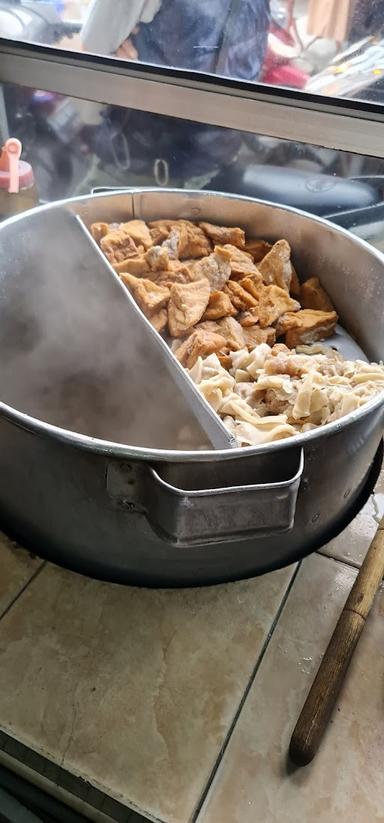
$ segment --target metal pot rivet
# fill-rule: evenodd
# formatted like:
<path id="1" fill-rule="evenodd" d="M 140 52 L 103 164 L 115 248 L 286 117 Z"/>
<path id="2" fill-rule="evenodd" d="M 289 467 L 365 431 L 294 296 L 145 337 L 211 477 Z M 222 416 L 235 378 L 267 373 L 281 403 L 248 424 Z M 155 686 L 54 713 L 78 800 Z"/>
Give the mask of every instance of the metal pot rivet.
<path id="1" fill-rule="evenodd" d="M 312 516 L 311 522 L 314 523 L 318 520 L 320 516 L 320 512 L 316 513 Z"/>
<path id="2" fill-rule="evenodd" d="M 344 494 L 344 497 L 345 499 L 348 498 L 349 495 L 351 491 L 351 489 L 347 489 Z"/>

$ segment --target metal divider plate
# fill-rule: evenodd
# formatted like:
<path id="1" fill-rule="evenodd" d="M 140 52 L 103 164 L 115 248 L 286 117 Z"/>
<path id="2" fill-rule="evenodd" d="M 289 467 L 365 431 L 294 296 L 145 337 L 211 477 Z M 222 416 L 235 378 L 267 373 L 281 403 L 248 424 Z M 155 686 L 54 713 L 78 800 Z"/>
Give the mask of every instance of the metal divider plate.
<path id="1" fill-rule="evenodd" d="M 231 437 L 219 419 L 206 403 L 160 337 L 146 320 L 78 217 L 63 208 L 54 208 L 26 215 L 24 219 L 3 227 L 0 238 L 0 256 L 3 262 L 0 278 L 0 343 L 2 354 L 0 369 L 3 402 L 51 424 L 83 434 L 133 446 L 168 449 L 228 448 L 232 445 Z"/>

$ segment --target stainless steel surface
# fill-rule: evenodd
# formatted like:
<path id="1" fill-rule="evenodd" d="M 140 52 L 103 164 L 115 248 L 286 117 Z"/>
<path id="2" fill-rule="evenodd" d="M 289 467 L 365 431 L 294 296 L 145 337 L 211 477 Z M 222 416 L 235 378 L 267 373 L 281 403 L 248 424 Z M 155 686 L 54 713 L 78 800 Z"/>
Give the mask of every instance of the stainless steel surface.
<path id="1" fill-rule="evenodd" d="M 232 440 L 222 423 L 205 402 L 167 346 L 146 319 L 79 219 L 65 208 L 47 210 L 42 221 L 38 213 L 27 213 L 11 233 L 0 233 L 0 252 L 2 263 L 0 278 L 0 345 L 2 353 L 0 372 L 2 399 L 23 411 L 54 425 L 94 437 L 100 437 L 137 445 L 172 448 L 194 444 L 193 448 L 228 448 Z"/>
<path id="2" fill-rule="evenodd" d="M 128 328 L 131 339 L 126 342 L 124 355 L 132 384 L 135 378 L 135 384 L 130 392 L 131 407 L 126 407 L 123 412 L 130 420 L 132 416 L 132 405 L 135 411 L 140 407 L 139 413 L 140 417 L 145 416 L 147 412 L 144 404 L 149 405 L 156 416 L 144 430 L 140 421 L 140 433 L 141 445 L 147 445 L 153 438 L 159 442 L 164 438 L 161 432 L 161 421 L 166 425 L 168 442 L 174 444 L 176 432 L 182 432 L 187 426 L 188 432 L 184 440 L 192 438 L 200 449 L 208 443 L 215 448 L 234 448 L 237 444 L 235 437 L 231 435 L 219 417 L 204 399 L 186 371 L 181 365 L 161 336 L 156 332 L 114 270 L 91 235 L 81 218 L 77 216 L 76 221 L 86 236 L 88 244 L 92 246 L 94 254 L 98 258 L 99 268 L 103 268 L 116 283 L 128 306 L 127 317 L 130 321 L 124 329 L 128 339 Z M 129 428 L 127 428 L 127 442 L 131 443 Z M 181 403 L 179 397 L 183 397 L 185 402 Z M 140 336 L 139 328 L 144 329 Z M 105 312 L 109 308 L 104 304 Z"/>
<path id="3" fill-rule="evenodd" d="M 314 217 L 295 209 L 240 197 L 204 192 L 193 192 L 172 190 L 146 189 L 117 194 L 75 198 L 31 210 L 26 217 L 22 215 L 5 221 L 0 228 L 4 251 L 10 242 L 17 243 L 20 227 L 33 217 L 44 222 L 48 214 L 64 207 L 76 214 L 89 226 L 94 221 L 120 222 L 130 215 L 148 220 L 161 216 L 188 218 L 192 220 L 206 219 L 231 225 L 236 222 L 247 230 L 248 234 L 272 239 L 286 237 L 292 246 L 294 263 L 302 278 L 318 274 L 338 309 L 342 324 L 369 358 L 379 360 L 384 358 L 384 326 L 381 321 L 381 308 L 384 298 L 383 254 L 341 228 L 319 217 Z M 194 460 L 194 452 L 138 447 L 94 438 L 90 439 L 80 434 L 47 425 L 36 419 L 32 422 L 35 431 L 51 434 L 64 442 L 75 444 L 92 451 L 148 460 L 181 462 Z M 370 414 L 371 410 L 382 407 L 384 399 L 380 396 L 338 421 L 294 438 L 295 443 L 303 445 L 319 438 L 325 438 L 345 425 Z M 0 401 L 0 413 L 23 426 L 28 426 L 30 421 L 28 415 Z M 285 450 L 285 441 L 277 441 L 271 444 L 247 448 L 247 454 Z M 230 460 L 233 455 L 244 456 L 244 448 L 231 451 L 215 451 L 215 460 Z M 212 461 L 212 452 L 200 451 L 199 461 Z"/>
<path id="4" fill-rule="evenodd" d="M 182 464 L 162 464 L 156 470 L 147 464 L 110 462 L 107 469 L 106 485 L 108 494 L 114 506 L 120 510 L 145 514 L 154 532 L 171 545 L 182 548 L 204 544 L 205 545 L 285 532 L 293 528 L 298 491 L 304 468 L 304 454 L 302 449 L 289 452 L 283 466 L 280 459 L 272 458 L 268 466 L 253 463 L 245 474 L 241 460 L 226 466 L 225 476 L 216 475 L 211 466 L 208 476 L 198 464 L 192 467 L 192 473 L 188 477 Z M 198 488 L 202 482 L 212 484 L 210 488 Z"/>
<path id="5" fill-rule="evenodd" d="M 151 469 L 147 483 L 145 499 L 147 517 L 152 527 L 157 534 L 173 545 L 185 548 L 190 546 L 205 545 L 277 534 L 291 530 L 294 524 L 297 497 L 304 466 L 304 456 L 302 448 L 297 455 L 290 455 L 294 462 L 294 468 L 290 468 L 288 479 L 277 479 L 273 482 L 266 482 L 265 476 L 258 482 L 250 475 L 248 485 L 234 485 L 233 477 L 230 486 L 206 489 L 189 489 L 179 488 L 171 483 L 168 476 L 171 472 L 163 467 L 158 471 Z M 281 465 L 276 477 L 281 478 L 284 469 Z M 183 475 L 179 481 L 183 484 Z M 286 474 L 287 468 L 285 463 L 284 467 Z"/>
<path id="6" fill-rule="evenodd" d="M 355 360 L 357 359 L 367 361 L 369 360 L 362 349 L 350 335 L 338 324 L 336 328 L 335 334 L 323 341 L 323 345 L 329 348 L 331 348 L 339 352 L 346 359 Z"/>
<path id="7" fill-rule="evenodd" d="M 46 89 L 86 100 L 106 103 L 234 129 L 378 157 L 384 157 L 382 126 L 384 114 L 379 107 L 342 100 L 305 95 L 305 93 L 230 80 L 223 82 L 219 78 L 193 75 L 176 69 L 157 70 L 154 66 L 141 67 L 139 63 L 133 66 L 126 62 L 34 45 L 26 45 L 0 38 L 0 82 L 14 83 L 33 88 Z"/>
<path id="8" fill-rule="evenodd" d="M 139 448 L 91 438 L 55 428 L 0 403 L 0 521 L 5 529 L 48 558 L 88 574 L 124 582 L 151 585 L 186 585 L 208 583 L 255 574 L 294 561 L 331 538 L 347 525 L 369 490 L 372 463 L 378 451 L 383 431 L 384 399 L 382 395 L 354 413 L 321 429 L 261 447 L 217 451 L 185 452 Z M 90 197 L 66 202 L 65 207 L 81 217 L 88 226 L 94 220 L 123 220 L 129 214 L 142 218 L 181 217 L 242 225 L 250 235 L 276 239 L 285 236 L 293 246 L 295 267 L 303 277 L 318 274 L 340 311 L 342 323 L 369 357 L 378 359 L 384 355 L 384 329 L 381 321 L 384 307 L 383 256 L 339 227 L 290 209 L 220 194 L 155 190 Z M 7 237 L 21 232 L 25 217 L 7 221 L 0 229 L 0 242 L 7 248 Z M 61 205 L 34 210 L 34 218 L 43 220 Z M 303 448 L 304 465 L 298 490 L 298 456 Z M 280 482 L 284 500 L 278 501 L 271 484 Z M 269 528 L 274 525 L 289 528 L 283 534 L 272 533 Z"/>
<path id="9" fill-rule="evenodd" d="M 43 557 L 84 574 L 126 584 L 158 586 L 201 585 L 259 574 L 292 562 L 318 548 L 342 530 L 365 502 L 378 473 L 370 480 L 371 467 L 382 433 L 383 417 L 377 412 L 369 418 L 369 425 L 361 421 L 331 437 L 327 443 L 321 440 L 305 449 L 305 466 L 297 500 L 294 527 L 287 533 L 255 539 L 181 548 L 173 546 L 156 535 L 144 515 L 127 504 L 126 508 L 114 505 L 106 488 L 106 475 L 111 463 L 121 463 L 120 459 L 73 448 L 53 438 L 36 436 L 3 419 L 0 423 L 0 524 L 5 531 Z M 258 467 L 269 462 L 269 456 L 265 454 L 249 459 L 249 477 L 261 472 Z M 191 466 L 184 464 L 184 487 L 188 487 Z M 220 475 L 226 463 L 222 462 L 210 469 Z M 282 459 L 284 463 L 290 450 L 289 443 Z"/>

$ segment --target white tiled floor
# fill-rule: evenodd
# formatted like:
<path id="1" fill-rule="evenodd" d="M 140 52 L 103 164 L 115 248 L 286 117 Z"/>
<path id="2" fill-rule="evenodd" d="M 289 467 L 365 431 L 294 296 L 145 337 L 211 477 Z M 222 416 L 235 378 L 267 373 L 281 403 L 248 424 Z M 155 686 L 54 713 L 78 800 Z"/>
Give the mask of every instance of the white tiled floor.
<path id="1" fill-rule="evenodd" d="M 350 823 L 384 823 L 384 785 L 381 772 L 381 742 L 383 733 L 382 686 L 384 675 L 384 591 L 378 595 L 334 717 L 317 758 L 310 767 L 296 771 L 286 764 L 289 738 L 316 669 L 376 527 L 378 511 L 383 510 L 383 480 L 375 498 L 338 539 L 304 561 L 295 579 L 295 566 L 254 580 L 204 589 L 164 591 L 125 588 L 92 581 L 36 560 L 4 539 L 0 541 L 0 654 L 0 728 L 68 774 L 68 792 L 75 776 L 89 781 L 90 795 L 105 798 L 106 807 L 121 803 L 115 820 L 125 820 L 131 806 L 162 823 L 191 823 L 198 813 L 197 823 L 290 823 L 296 821 L 331 823 L 342 817 Z M 136 813 L 129 823 L 139 822 Z"/>
<path id="2" fill-rule="evenodd" d="M 269 645 L 198 819 L 198 823 L 281 823 L 295 823 L 299 820 L 309 823 L 332 823 L 343 820 L 353 823 L 382 823 L 384 816 L 384 784 L 382 773 L 384 642 L 384 590 L 378 597 L 354 658 L 334 715 L 320 750 L 311 765 L 296 770 L 287 759 L 290 737 L 317 667 L 357 572 L 352 567 L 316 554 L 303 563 L 273 637 Z"/>
<path id="3" fill-rule="evenodd" d="M 0 728 L 40 754 L 119 801 L 170 823 L 183 823 L 192 819 L 193 813 L 219 755 L 292 576 L 294 566 L 250 581 L 201 589 L 161 591 L 114 586 L 93 581 L 47 564 L 0 623 Z"/>

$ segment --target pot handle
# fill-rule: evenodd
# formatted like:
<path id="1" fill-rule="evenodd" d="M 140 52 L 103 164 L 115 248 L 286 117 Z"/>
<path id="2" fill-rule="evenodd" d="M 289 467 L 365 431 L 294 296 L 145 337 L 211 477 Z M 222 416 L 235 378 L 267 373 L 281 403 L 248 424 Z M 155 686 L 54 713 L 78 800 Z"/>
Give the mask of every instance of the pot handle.
<path id="1" fill-rule="evenodd" d="M 182 548 L 191 546 L 213 544 L 274 534 L 291 530 L 294 524 L 297 497 L 304 467 L 304 454 L 302 448 L 297 454 L 297 459 L 293 476 L 277 482 L 271 482 L 215 488 L 186 490 L 173 485 L 161 476 L 158 469 L 149 467 L 143 489 L 142 501 L 147 519 L 156 533 L 166 542 Z"/>

